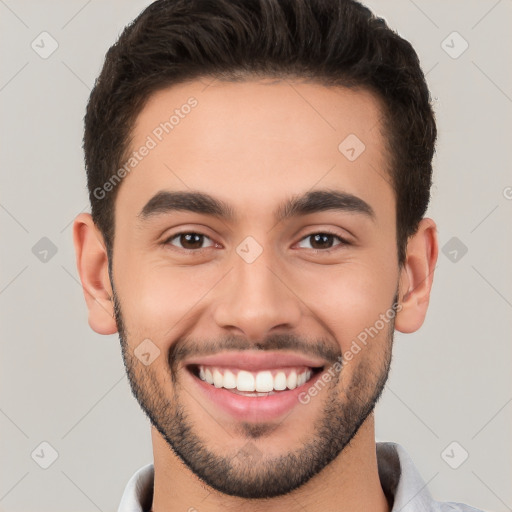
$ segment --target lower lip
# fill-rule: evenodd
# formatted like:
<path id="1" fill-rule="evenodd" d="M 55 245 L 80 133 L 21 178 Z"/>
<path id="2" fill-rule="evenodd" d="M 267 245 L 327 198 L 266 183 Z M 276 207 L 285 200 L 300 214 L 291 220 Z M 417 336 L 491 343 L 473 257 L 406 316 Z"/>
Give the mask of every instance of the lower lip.
<path id="1" fill-rule="evenodd" d="M 313 385 L 322 375 L 322 371 L 316 373 L 306 382 L 300 386 L 292 390 L 280 391 L 273 395 L 261 396 L 244 396 L 233 393 L 223 388 L 217 388 L 195 376 L 191 371 L 186 370 L 198 387 L 206 396 L 210 400 L 221 409 L 236 419 L 251 422 L 259 422 L 275 420 L 288 413 L 297 405 L 303 405 L 299 400 L 299 396 Z"/>

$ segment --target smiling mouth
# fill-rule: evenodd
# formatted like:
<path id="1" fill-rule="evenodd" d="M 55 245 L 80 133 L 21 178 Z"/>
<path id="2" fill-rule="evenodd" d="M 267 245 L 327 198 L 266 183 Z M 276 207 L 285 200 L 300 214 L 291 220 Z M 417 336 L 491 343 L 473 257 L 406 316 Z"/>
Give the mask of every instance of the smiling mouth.
<path id="1" fill-rule="evenodd" d="M 308 382 L 324 369 L 324 367 L 308 367 L 304 366 L 275 368 L 265 370 L 251 371 L 230 367 L 209 366 L 196 364 L 192 364 L 185 367 L 195 377 L 215 388 L 221 388 L 232 393 L 245 396 L 256 397 L 270 396 L 276 394 L 286 393 L 299 387 Z"/>

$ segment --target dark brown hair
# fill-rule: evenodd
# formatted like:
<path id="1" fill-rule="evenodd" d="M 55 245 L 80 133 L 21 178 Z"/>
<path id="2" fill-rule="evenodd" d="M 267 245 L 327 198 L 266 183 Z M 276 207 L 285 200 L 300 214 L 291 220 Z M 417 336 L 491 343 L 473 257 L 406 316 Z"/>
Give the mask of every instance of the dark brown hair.
<path id="1" fill-rule="evenodd" d="M 119 185 L 106 192 L 104 186 L 124 163 L 130 148 L 131 134 L 135 121 L 151 94 L 178 83 L 205 77 L 234 81 L 247 77 L 298 78 L 321 84 L 365 89 L 374 93 L 382 105 L 384 130 L 389 157 L 388 175 L 395 191 L 398 263 L 404 264 L 408 237 L 415 233 L 429 203 L 432 178 L 432 161 L 437 133 L 431 100 L 418 57 L 411 45 L 388 27 L 385 21 L 355 0 L 158 0 L 150 5 L 123 31 L 118 40 L 107 52 L 103 68 L 95 83 L 87 106 L 83 144 L 89 194 L 94 222 L 103 235 L 111 264 L 114 235 L 114 204 Z"/>

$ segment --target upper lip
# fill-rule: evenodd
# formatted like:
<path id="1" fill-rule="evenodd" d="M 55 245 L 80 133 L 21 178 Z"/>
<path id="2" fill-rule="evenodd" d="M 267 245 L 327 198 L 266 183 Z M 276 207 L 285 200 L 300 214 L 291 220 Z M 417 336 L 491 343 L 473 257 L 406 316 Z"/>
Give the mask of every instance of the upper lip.
<path id="1" fill-rule="evenodd" d="M 323 367 L 325 363 L 324 361 L 295 354 L 279 352 L 256 352 L 247 351 L 229 352 L 221 353 L 209 356 L 193 358 L 185 362 L 185 365 L 200 365 L 224 367 L 233 367 L 243 369 L 249 371 L 257 371 L 269 369 L 274 369 L 286 367 L 296 367 L 305 366 L 314 368 L 317 367 Z"/>

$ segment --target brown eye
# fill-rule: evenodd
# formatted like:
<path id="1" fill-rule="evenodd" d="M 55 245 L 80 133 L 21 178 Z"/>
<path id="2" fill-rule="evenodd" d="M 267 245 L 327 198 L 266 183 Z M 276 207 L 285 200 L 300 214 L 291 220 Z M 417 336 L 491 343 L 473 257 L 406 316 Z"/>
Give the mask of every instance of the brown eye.
<path id="1" fill-rule="evenodd" d="M 324 232 L 320 232 L 318 233 L 314 233 L 307 236 L 302 239 L 299 244 L 304 241 L 310 239 L 310 247 L 304 247 L 309 249 L 324 251 L 328 251 L 339 245 L 348 245 L 348 242 L 334 233 Z M 341 242 L 333 246 L 333 239 L 337 239 Z"/>
<path id="2" fill-rule="evenodd" d="M 177 239 L 179 243 L 178 247 L 187 250 L 197 250 L 205 248 L 203 245 L 205 239 L 212 241 L 210 238 L 203 234 L 194 232 L 184 232 L 175 234 L 166 240 L 163 244 L 176 245 L 170 242 Z M 208 247 L 215 245 L 211 243 Z"/>

